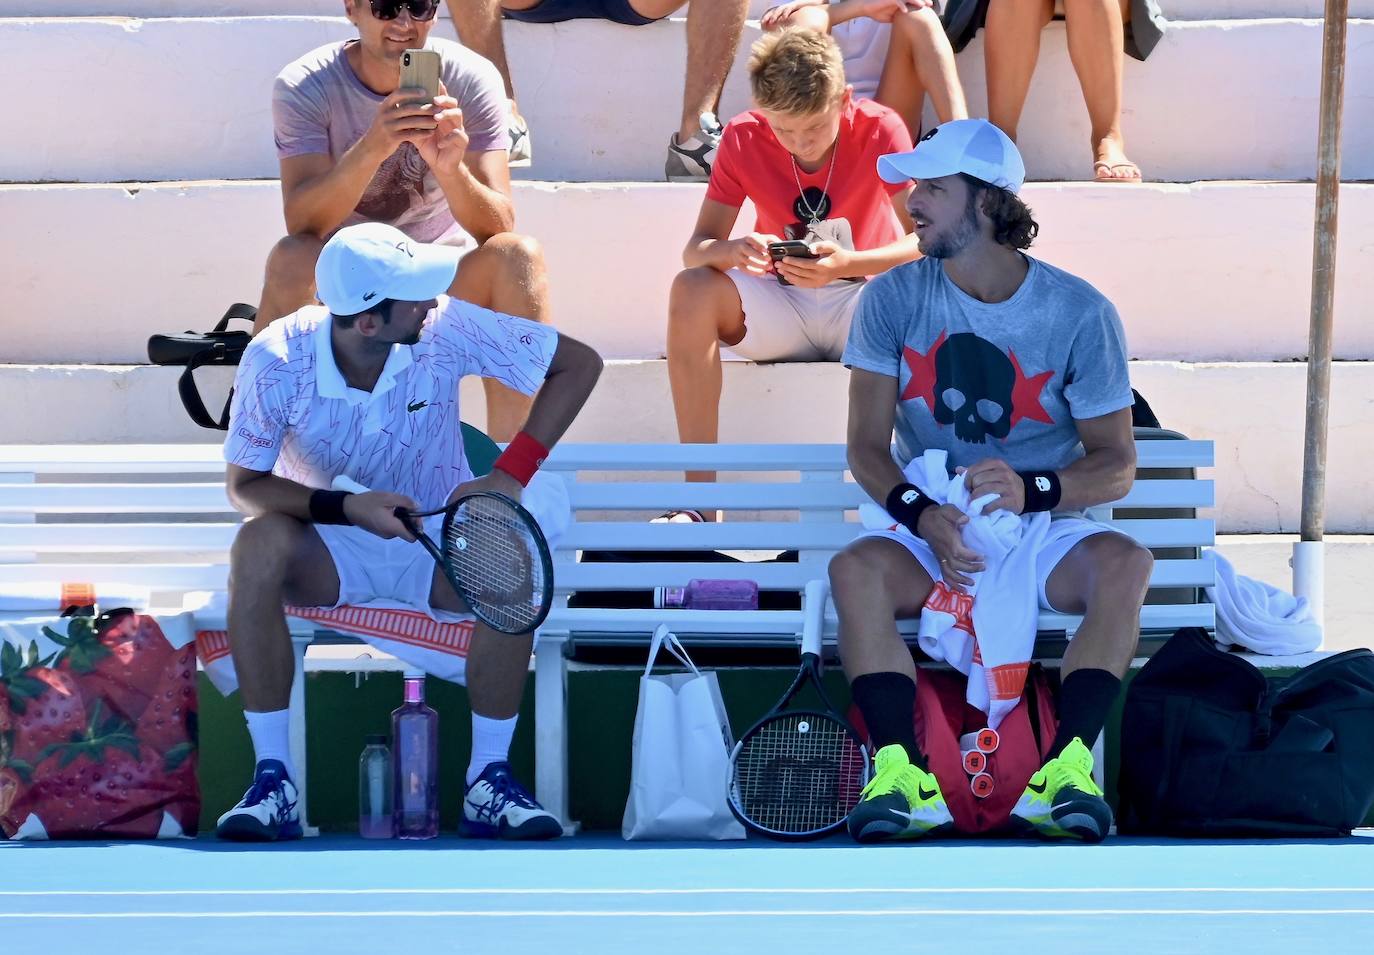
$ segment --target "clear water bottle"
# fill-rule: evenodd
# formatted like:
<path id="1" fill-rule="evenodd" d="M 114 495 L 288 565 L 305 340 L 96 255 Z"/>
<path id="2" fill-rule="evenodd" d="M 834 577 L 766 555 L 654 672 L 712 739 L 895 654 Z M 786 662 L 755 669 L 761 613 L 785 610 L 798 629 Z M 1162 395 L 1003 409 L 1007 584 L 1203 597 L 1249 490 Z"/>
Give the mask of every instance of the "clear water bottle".
<path id="1" fill-rule="evenodd" d="M 359 833 L 365 839 L 389 839 L 395 836 L 395 828 L 392 800 L 392 776 L 391 755 L 388 745 L 388 737 L 384 734 L 374 734 L 366 736 L 366 743 L 359 761 Z"/>
<path id="2" fill-rule="evenodd" d="M 655 587 L 655 608 L 664 609 L 741 610 L 758 610 L 758 585 L 753 580 L 693 579 L 684 587 Z"/>
<path id="3" fill-rule="evenodd" d="M 424 673 L 407 671 L 404 680 L 404 703 L 392 713 L 392 737 L 395 749 L 394 760 L 394 814 L 396 835 L 402 839 L 431 839 L 438 835 L 438 713 L 424 703 Z"/>

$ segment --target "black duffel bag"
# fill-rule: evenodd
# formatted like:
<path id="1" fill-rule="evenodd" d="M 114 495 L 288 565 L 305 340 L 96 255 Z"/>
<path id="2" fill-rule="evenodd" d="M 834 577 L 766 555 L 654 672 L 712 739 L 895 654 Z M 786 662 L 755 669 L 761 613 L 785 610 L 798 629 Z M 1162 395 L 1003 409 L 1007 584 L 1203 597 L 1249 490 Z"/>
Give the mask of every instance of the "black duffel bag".
<path id="1" fill-rule="evenodd" d="M 230 406 L 233 394 L 231 390 L 219 417 L 215 418 L 209 413 L 199 392 L 194 376 L 195 369 L 205 365 L 237 365 L 252 336 L 251 331 L 227 329 L 230 321 L 241 320 L 252 324 L 256 317 L 256 308 L 240 303 L 231 306 L 211 331 L 203 333 L 188 331 L 182 334 L 152 335 L 148 342 L 148 358 L 153 364 L 184 366 L 184 370 L 178 381 L 178 393 L 189 416 L 199 427 L 227 431 Z"/>
<path id="2" fill-rule="evenodd" d="M 1186 836 L 1341 836 L 1362 825 L 1374 802 L 1374 653 L 1364 648 L 1328 656 L 1288 677 L 1268 678 L 1247 660 L 1218 648 L 1204 629 L 1180 629 L 1146 664 L 1128 688 L 1122 719 L 1119 828 L 1122 833 Z"/>

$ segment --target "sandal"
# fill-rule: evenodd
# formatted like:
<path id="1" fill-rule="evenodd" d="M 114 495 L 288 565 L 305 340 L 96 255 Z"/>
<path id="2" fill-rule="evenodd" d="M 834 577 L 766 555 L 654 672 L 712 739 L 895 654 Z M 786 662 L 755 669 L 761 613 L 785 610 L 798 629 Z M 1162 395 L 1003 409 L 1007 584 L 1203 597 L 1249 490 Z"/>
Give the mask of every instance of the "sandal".
<path id="1" fill-rule="evenodd" d="M 1140 169 L 1134 162 L 1128 161 L 1113 163 L 1098 161 L 1093 164 L 1095 182 L 1122 183 L 1142 183 L 1142 177 Z M 1123 176 L 1114 175 L 1115 171 L 1122 169 L 1134 170 L 1133 175 Z"/>

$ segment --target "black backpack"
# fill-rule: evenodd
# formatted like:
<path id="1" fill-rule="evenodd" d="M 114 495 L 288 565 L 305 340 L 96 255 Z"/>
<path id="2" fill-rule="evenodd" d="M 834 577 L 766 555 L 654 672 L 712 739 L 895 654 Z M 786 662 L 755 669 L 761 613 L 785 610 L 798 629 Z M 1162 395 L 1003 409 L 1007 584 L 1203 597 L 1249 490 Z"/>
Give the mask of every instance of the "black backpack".
<path id="1" fill-rule="evenodd" d="M 1184 836 L 1341 836 L 1362 825 L 1374 802 L 1374 653 L 1365 648 L 1328 656 L 1288 677 L 1268 677 L 1241 656 L 1221 650 L 1205 630 L 1188 627 L 1179 631 L 1149 660 L 1128 687 L 1122 719 L 1119 830 L 1124 833 Z"/>

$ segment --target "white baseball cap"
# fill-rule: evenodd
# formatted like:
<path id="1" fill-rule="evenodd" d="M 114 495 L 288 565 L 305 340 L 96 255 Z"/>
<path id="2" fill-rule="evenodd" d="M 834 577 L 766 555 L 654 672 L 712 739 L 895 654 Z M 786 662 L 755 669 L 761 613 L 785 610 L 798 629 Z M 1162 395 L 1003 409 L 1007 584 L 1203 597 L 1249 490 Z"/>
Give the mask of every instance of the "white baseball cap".
<path id="1" fill-rule="evenodd" d="M 939 125 L 927 132 L 911 151 L 881 156 L 878 161 L 878 173 L 884 181 L 895 184 L 914 179 L 930 179 L 964 173 L 1016 194 L 1024 182 L 1025 168 L 1017 147 L 1007 135 L 986 119 L 960 119 Z"/>
<path id="2" fill-rule="evenodd" d="M 458 248 L 414 242 L 401 231 L 386 224 L 371 222 L 340 229 L 325 245 L 317 261 L 315 273 L 318 297 L 332 314 L 343 316 L 359 314 L 386 299 L 413 302 L 427 301 L 448 290 L 454 279 L 460 254 Z"/>

